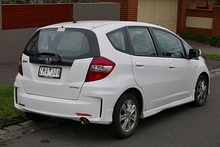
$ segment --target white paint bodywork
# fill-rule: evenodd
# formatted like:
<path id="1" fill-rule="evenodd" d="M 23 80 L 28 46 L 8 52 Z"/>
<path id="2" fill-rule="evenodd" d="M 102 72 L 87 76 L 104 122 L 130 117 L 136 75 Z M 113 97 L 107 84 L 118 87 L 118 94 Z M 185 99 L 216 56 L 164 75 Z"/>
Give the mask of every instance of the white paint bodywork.
<path id="1" fill-rule="evenodd" d="M 112 121 L 112 116 L 115 104 L 122 94 L 129 89 L 135 89 L 140 92 L 142 101 L 142 108 L 141 117 L 144 118 L 159 112 L 165 109 L 183 104 L 194 100 L 194 91 L 197 79 L 202 73 L 206 73 L 209 77 L 208 70 L 202 57 L 198 59 L 181 59 L 158 57 L 143 57 L 131 55 L 115 50 L 105 34 L 116 29 L 128 26 L 141 26 L 162 28 L 151 24 L 132 22 L 106 21 L 86 21 L 74 24 L 70 22 L 49 26 L 43 28 L 57 28 L 62 26 L 66 28 L 81 28 L 91 30 L 96 34 L 99 44 L 101 57 L 102 56 L 113 61 L 116 65 L 111 74 L 104 79 L 92 82 L 84 82 L 92 58 L 90 58 L 75 60 L 71 67 L 63 67 L 62 75 L 61 79 L 57 80 L 38 77 L 37 72 L 39 65 L 34 65 L 29 63 L 29 57 L 23 54 L 22 57 L 22 61 L 28 61 L 22 64 L 24 76 L 18 74 L 14 83 L 15 89 L 15 107 L 23 111 L 37 113 L 57 117 L 79 120 L 81 116 L 77 116 L 76 113 L 83 113 L 92 115 L 86 117 L 91 123 L 106 124 L 110 124 Z M 20 103 L 26 105 L 24 106 L 18 105 Z M 172 66 L 175 68 L 170 68 Z"/>

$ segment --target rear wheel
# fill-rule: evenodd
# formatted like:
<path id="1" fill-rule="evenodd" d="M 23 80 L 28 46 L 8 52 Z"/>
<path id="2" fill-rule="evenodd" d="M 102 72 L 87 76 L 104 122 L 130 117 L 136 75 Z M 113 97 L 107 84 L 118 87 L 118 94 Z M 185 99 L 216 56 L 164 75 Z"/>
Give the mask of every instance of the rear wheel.
<path id="1" fill-rule="evenodd" d="M 201 75 L 198 79 L 195 89 L 195 97 L 194 104 L 197 106 L 203 106 L 205 104 L 208 92 L 208 82 L 207 78 L 203 75 Z"/>
<path id="2" fill-rule="evenodd" d="M 113 135 L 114 136 L 118 138 L 126 138 L 132 135 L 136 128 L 138 124 L 139 118 L 139 105 L 137 100 L 134 94 L 130 93 L 126 93 L 121 96 L 114 109 L 113 116 L 113 121 L 111 125 L 111 131 Z"/>
<path id="3" fill-rule="evenodd" d="M 49 119 L 51 117 L 47 116 L 41 115 L 35 113 L 31 113 L 25 112 L 25 116 L 29 119 L 36 122 L 43 122 Z"/>

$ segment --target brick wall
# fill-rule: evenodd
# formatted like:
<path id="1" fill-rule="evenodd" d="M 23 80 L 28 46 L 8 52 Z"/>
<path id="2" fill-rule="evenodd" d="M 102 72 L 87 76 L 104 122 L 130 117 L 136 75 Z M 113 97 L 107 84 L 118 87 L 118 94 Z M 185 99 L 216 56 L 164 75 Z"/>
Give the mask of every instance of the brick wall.
<path id="1" fill-rule="evenodd" d="M 213 10 L 205 9 L 187 9 L 186 11 L 186 15 L 188 16 L 197 17 L 212 18 L 213 18 L 214 11 Z M 185 27 L 185 32 L 189 32 L 190 31 L 196 33 L 203 34 L 212 35 L 212 29 L 207 29 L 197 28 L 193 28 Z"/>
<path id="2" fill-rule="evenodd" d="M 187 10 L 189 5 L 189 1 L 187 0 L 179 0 L 178 12 L 177 25 L 177 34 L 182 34 L 185 30 L 184 31 L 186 24 L 186 10 Z"/>
<path id="3" fill-rule="evenodd" d="M 67 21 L 72 21 L 73 5 L 71 4 L 49 4 L 23 5 L 10 5 L 6 4 L 8 5 L 2 5 L 2 30 L 16 29 L 29 28 L 41 27 L 46 25 Z"/>
<path id="4" fill-rule="evenodd" d="M 120 7 L 120 20 L 125 21 L 137 21 L 137 12 L 138 4 L 138 0 L 97 0 L 100 2 L 117 2 L 121 4 Z"/>
<path id="5" fill-rule="evenodd" d="M 213 18 L 213 15 L 214 11 L 206 9 L 202 10 L 204 9 L 187 9 L 186 12 L 187 16 L 196 16 L 209 18 Z"/>
<path id="6" fill-rule="evenodd" d="M 213 24 L 212 35 L 216 36 L 220 36 L 220 10 L 214 10 L 213 20 Z"/>
<path id="7" fill-rule="evenodd" d="M 193 9 L 190 9 L 186 10 L 187 17 L 188 16 L 200 17 L 209 18 L 213 18 L 213 25 L 212 29 L 193 28 L 186 27 L 184 28 L 184 32 L 190 31 L 195 33 L 204 34 L 215 36 L 220 36 L 220 10 L 212 10 L 204 9 L 206 10 Z"/>
<path id="8" fill-rule="evenodd" d="M 128 0 L 128 9 L 127 16 L 127 20 L 132 21 L 137 21 L 137 16 L 138 4 L 138 0 Z"/>
<path id="9" fill-rule="evenodd" d="M 190 0 L 179 0 L 179 6 L 178 17 L 177 30 L 177 34 L 182 34 L 185 32 L 191 31 L 195 33 L 206 34 L 208 35 L 212 35 L 216 36 L 216 35 L 220 36 L 220 10 L 204 9 L 196 9 L 193 7 L 191 6 L 201 5 L 203 1 L 204 5 L 205 4 L 205 0 L 201 1 L 202 0 L 193 1 L 193 5 Z M 211 29 L 193 28 L 186 27 L 186 20 L 187 16 L 200 17 L 209 18 L 213 18 L 213 28 Z M 213 4 L 217 4 L 217 0 L 213 0 Z"/>
<path id="10" fill-rule="evenodd" d="M 196 7 L 200 6 L 207 7 L 206 0 L 192 0 L 194 1 L 190 1 L 189 4 L 189 8 L 192 9 L 196 9 Z M 213 5 L 214 6 L 218 4 L 218 0 L 211 0 L 210 5 L 209 3 L 209 7 L 211 10 Z"/>

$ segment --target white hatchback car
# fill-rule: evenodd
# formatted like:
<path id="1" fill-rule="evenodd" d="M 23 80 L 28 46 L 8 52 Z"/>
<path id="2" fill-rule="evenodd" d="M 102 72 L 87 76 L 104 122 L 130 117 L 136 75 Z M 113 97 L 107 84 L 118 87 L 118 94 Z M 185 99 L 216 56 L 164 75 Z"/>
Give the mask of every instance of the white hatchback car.
<path id="1" fill-rule="evenodd" d="M 79 121 L 83 124 L 89 123 L 106 124 L 110 124 L 111 130 L 116 137 L 125 138 L 133 134 L 140 118 L 144 118 L 157 113 L 165 109 L 193 101 L 198 106 L 204 105 L 209 91 L 210 79 L 208 70 L 204 60 L 200 55 L 200 50 L 194 49 L 179 37 L 170 31 L 159 26 L 145 23 L 133 22 L 111 21 L 81 21 L 76 23 L 69 22 L 52 25 L 38 29 L 31 38 L 20 58 L 19 67 L 19 71 L 14 84 L 14 97 L 15 107 L 25 112 L 27 117 L 35 121 L 41 121 L 46 119 L 50 116 L 70 119 Z"/>

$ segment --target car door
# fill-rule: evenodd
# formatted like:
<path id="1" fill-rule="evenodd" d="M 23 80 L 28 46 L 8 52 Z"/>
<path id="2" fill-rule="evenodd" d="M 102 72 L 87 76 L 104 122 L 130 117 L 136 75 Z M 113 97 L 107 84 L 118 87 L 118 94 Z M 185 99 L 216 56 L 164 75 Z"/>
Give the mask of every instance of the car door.
<path id="1" fill-rule="evenodd" d="M 148 28 L 142 27 L 129 27 L 127 32 L 129 37 L 131 49 L 131 54 L 133 70 L 133 74 L 137 84 L 141 87 L 144 93 L 144 94 L 146 109 L 147 110 L 163 105 L 160 100 L 164 99 L 166 95 L 167 79 L 166 66 L 166 62 L 165 64 L 164 59 L 157 56 L 157 52 L 150 34 L 148 30 Z"/>
<path id="2" fill-rule="evenodd" d="M 166 103 L 169 103 L 187 98 L 189 98 L 193 93 L 194 86 L 193 84 L 195 73 L 195 68 L 196 68 L 193 63 L 192 60 L 187 59 L 187 55 L 185 50 L 184 49 L 182 42 L 178 37 L 171 33 L 160 29 L 152 29 L 153 33 L 156 39 L 161 52 L 164 57 L 164 60 L 166 64 L 167 72 L 167 81 L 168 79 L 167 88 L 167 98 L 165 99 Z"/>

